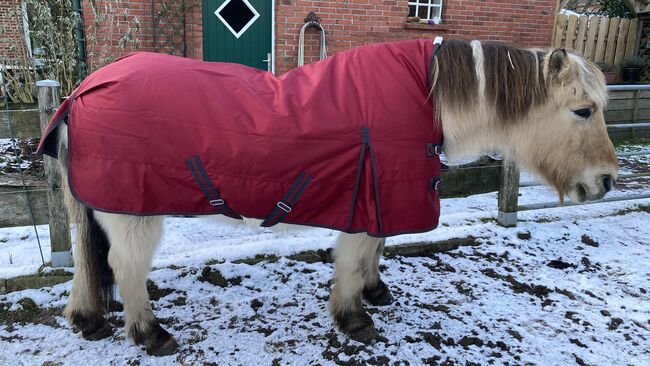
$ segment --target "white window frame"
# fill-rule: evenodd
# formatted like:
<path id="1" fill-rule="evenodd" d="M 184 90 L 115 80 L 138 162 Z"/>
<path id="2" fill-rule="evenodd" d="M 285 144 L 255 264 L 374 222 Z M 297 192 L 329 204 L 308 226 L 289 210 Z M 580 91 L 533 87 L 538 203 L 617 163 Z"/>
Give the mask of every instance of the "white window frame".
<path id="1" fill-rule="evenodd" d="M 33 52 L 32 48 L 30 35 L 28 18 L 27 9 L 27 5 L 26 1 L 21 1 L 22 22 L 23 34 L 25 44 L 29 59 L 33 58 Z"/>
<path id="2" fill-rule="evenodd" d="M 410 9 L 410 6 L 415 6 L 415 16 L 417 17 L 419 13 L 419 7 L 427 7 L 427 18 L 422 20 L 429 20 L 438 19 L 440 22 L 442 17 L 443 0 L 440 0 L 440 4 L 435 4 L 431 3 L 435 0 L 430 0 L 426 3 L 421 3 L 417 0 L 413 1 L 409 0 L 408 5 Z M 440 8 L 440 17 L 431 17 L 431 10 L 434 8 Z"/>
<path id="3" fill-rule="evenodd" d="M 220 11 L 232 1 L 230 0 L 225 0 L 222 4 L 214 13 L 221 21 L 230 32 L 238 39 L 247 31 L 249 27 L 253 25 L 260 16 L 259 12 L 253 7 L 248 0 L 243 0 L 244 4 L 251 10 L 253 14 L 253 18 L 251 18 L 247 24 L 238 32 L 234 30 L 226 20 L 221 16 Z"/>

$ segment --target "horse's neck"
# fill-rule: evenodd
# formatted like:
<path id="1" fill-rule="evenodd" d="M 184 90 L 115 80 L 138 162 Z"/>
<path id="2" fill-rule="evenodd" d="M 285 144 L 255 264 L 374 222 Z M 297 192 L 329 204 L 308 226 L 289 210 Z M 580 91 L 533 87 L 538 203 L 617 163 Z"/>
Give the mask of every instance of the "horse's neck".
<path id="1" fill-rule="evenodd" d="M 461 113 L 442 113 L 441 117 L 444 139 L 444 148 L 446 157 L 451 160 L 459 160 L 465 157 L 478 155 L 491 152 L 502 151 L 505 147 L 503 144 L 505 140 L 504 132 L 494 126 L 488 119 L 485 112 L 478 108 L 474 111 L 468 113 L 466 110 Z"/>

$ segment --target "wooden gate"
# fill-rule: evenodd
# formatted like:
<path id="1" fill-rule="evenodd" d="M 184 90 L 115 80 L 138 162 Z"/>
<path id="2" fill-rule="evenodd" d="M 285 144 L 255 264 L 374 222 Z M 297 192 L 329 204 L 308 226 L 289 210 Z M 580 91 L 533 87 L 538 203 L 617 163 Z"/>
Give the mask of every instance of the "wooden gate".
<path id="1" fill-rule="evenodd" d="M 634 55 L 637 40 L 638 28 L 638 19 L 612 18 L 602 16 L 572 15 L 561 14 L 557 15 L 555 38 L 552 46 L 571 48 L 582 54 L 588 59 L 594 62 L 605 62 L 618 65 L 625 57 Z"/>

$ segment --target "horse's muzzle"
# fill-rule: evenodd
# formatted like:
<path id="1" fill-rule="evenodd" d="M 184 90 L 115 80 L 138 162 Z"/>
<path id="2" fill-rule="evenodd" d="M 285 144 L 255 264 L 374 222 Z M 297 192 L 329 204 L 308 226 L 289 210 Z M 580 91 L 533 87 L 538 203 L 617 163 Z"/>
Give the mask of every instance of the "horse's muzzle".
<path id="1" fill-rule="evenodd" d="M 590 186 L 584 183 L 578 183 L 574 186 L 570 195 L 572 199 L 573 199 L 579 203 L 583 203 L 589 201 L 593 201 L 601 199 L 616 186 L 616 181 L 610 174 L 604 174 L 597 178 L 595 186 Z"/>
<path id="2" fill-rule="evenodd" d="M 602 183 L 603 191 L 606 193 L 610 191 L 615 187 L 616 181 L 609 175 L 606 174 L 602 176 Z"/>

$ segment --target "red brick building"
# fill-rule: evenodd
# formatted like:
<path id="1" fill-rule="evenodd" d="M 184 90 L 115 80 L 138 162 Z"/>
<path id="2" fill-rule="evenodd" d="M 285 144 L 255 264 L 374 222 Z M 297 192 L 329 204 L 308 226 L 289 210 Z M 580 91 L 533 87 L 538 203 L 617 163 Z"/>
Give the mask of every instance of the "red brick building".
<path id="1" fill-rule="evenodd" d="M 6 57 L 12 58 L 16 56 L 16 49 L 15 45 L 23 43 L 23 26 L 20 18 L 16 16 L 16 10 L 20 5 L 20 0 L 0 0 L 0 60 Z"/>
<path id="2" fill-rule="evenodd" d="M 450 38 L 478 39 L 504 41 L 526 46 L 544 47 L 550 45 L 557 1 L 551 0 L 341 0 L 334 1 L 293 0 L 96 0 L 97 8 L 106 23 L 106 9 L 113 14 L 113 22 L 124 29 L 108 29 L 111 18 L 104 28 L 93 29 L 94 19 L 90 1 L 82 0 L 87 53 L 91 57 L 100 53 L 99 48 L 111 54 L 110 59 L 135 49 L 175 53 L 198 59 L 214 61 L 237 61 L 263 67 L 269 53 L 272 68 L 279 74 L 297 66 L 299 34 L 306 16 L 312 11 L 317 15 L 326 31 L 327 49 L 330 54 L 355 46 L 378 42 L 414 38 L 430 38 L 439 35 Z M 309 28 L 305 38 L 305 63 L 318 59 L 319 34 L 315 28 Z M 9 53 L 7 46 L 22 36 L 21 24 L 14 22 L 0 45 L 2 55 Z M 407 23 L 408 14 L 437 19 L 441 24 Z M 9 7 L 18 5 L 21 0 L 0 0 L 0 18 L 5 16 Z M 135 43 L 124 47 L 125 41 L 136 39 Z M 89 33 L 94 35 L 89 41 Z"/>

